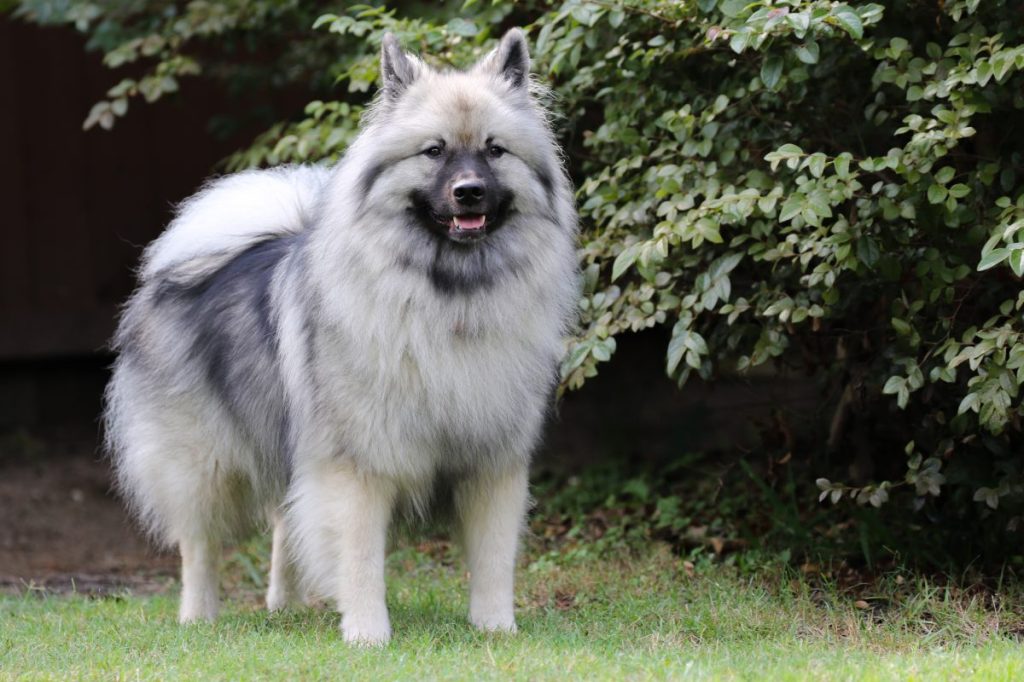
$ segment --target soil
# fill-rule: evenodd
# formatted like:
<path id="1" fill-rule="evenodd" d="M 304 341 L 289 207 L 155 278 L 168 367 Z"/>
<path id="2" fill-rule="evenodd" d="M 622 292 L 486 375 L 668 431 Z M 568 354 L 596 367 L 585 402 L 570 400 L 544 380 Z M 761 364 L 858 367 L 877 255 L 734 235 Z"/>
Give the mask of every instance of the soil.
<path id="1" fill-rule="evenodd" d="M 157 551 L 132 524 L 121 501 L 112 491 L 112 477 L 108 464 L 86 449 L 68 456 L 0 458 L 0 592 L 21 592 L 29 589 L 62 592 L 72 591 L 91 594 L 115 592 L 128 589 L 135 593 L 151 593 L 167 589 L 175 573 L 176 561 L 172 554 Z"/>

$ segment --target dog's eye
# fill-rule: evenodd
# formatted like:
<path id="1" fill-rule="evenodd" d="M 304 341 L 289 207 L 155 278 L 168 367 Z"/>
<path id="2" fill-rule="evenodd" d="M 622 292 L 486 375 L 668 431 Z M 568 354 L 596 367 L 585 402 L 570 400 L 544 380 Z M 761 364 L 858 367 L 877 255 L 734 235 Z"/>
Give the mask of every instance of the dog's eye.
<path id="1" fill-rule="evenodd" d="M 498 145 L 491 145 L 488 150 L 489 155 L 495 158 L 500 157 L 508 151 L 502 147 Z"/>
<path id="2" fill-rule="evenodd" d="M 438 145 L 434 145 L 425 150 L 423 154 L 430 158 L 438 158 L 442 155 L 443 151 L 442 147 Z"/>

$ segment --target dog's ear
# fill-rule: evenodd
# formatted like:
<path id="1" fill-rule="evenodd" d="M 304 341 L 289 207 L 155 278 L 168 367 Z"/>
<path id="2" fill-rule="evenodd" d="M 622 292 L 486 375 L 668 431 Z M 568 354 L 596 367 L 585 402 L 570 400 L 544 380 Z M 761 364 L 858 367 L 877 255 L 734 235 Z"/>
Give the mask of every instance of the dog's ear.
<path id="1" fill-rule="evenodd" d="M 490 72 L 499 75 L 515 89 L 525 88 L 528 83 L 530 64 L 529 53 L 525 37 L 521 29 L 514 28 L 506 32 L 495 49 L 481 60 L 476 68 L 481 71 Z"/>
<path id="2" fill-rule="evenodd" d="M 403 50 L 394 34 L 388 32 L 383 36 L 381 55 L 381 73 L 383 84 L 383 91 L 386 98 L 390 100 L 396 100 L 419 76 L 423 66 L 419 60 Z"/>

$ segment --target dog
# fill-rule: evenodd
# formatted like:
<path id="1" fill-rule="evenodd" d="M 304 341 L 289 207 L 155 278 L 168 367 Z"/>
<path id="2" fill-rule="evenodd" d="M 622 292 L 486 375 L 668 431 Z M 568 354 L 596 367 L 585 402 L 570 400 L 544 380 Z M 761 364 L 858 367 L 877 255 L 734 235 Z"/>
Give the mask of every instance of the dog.
<path id="1" fill-rule="evenodd" d="M 514 631 L 514 568 L 528 503 L 528 467 L 552 401 L 565 338 L 573 327 L 578 298 L 577 223 L 573 194 L 539 89 L 530 80 L 528 47 L 521 31 L 513 28 L 474 66 L 464 71 L 436 70 L 385 35 L 381 55 L 382 88 L 364 118 L 360 133 L 335 167 L 295 166 L 242 172 L 213 181 L 181 205 L 169 228 L 144 251 L 138 287 L 124 307 L 112 346 L 118 353 L 106 394 L 106 435 L 119 487 L 140 522 L 158 542 L 179 548 L 182 563 L 181 622 L 215 619 L 218 609 L 218 560 L 224 543 L 263 525 L 274 529 L 267 607 L 278 610 L 299 596 L 332 600 L 340 612 L 343 638 L 352 643 L 378 645 L 390 640 L 391 628 L 384 597 L 387 530 L 396 514 L 425 514 L 439 486 L 449 491 L 469 570 L 469 620 L 483 631 Z"/>

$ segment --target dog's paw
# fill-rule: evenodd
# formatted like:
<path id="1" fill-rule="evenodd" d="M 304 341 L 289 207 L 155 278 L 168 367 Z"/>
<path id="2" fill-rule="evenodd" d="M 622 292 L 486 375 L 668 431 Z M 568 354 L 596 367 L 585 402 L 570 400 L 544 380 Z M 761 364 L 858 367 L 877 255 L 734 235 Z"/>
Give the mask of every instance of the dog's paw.
<path id="1" fill-rule="evenodd" d="M 271 586 L 266 595 L 266 606 L 269 612 L 274 612 L 279 611 L 284 609 L 290 605 L 292 601 L 292 597 L 287 590 L 281 589 L 279 587 Z"/>
<path id="2" fill-rule="evenodd" d="M 470 613 L 470 622 L 478 629 L 485 632 L 499 632 L 513 634 L 518 630 L 513 614 L 489 613 Z"/>
<path id="3" fill-rule="evenodd" d="M 375 646 L 380 647 L 389 643 L 391 636 L 391 629 L 387 615 L 370 617 L 364 616 L 353 616 L 345 615 L 342 619 L 341 628 L 344 641 L 353 645 L 370 647 Z"/>
<path id="4" fill-rule="evenodd" d="M 179 616 L 178 620 L 180 624 L 185 624 L 211 622 L 217 618 L 217 608 L 206 605 L 190 605 L 182 604 L 179 612 Z"/>

